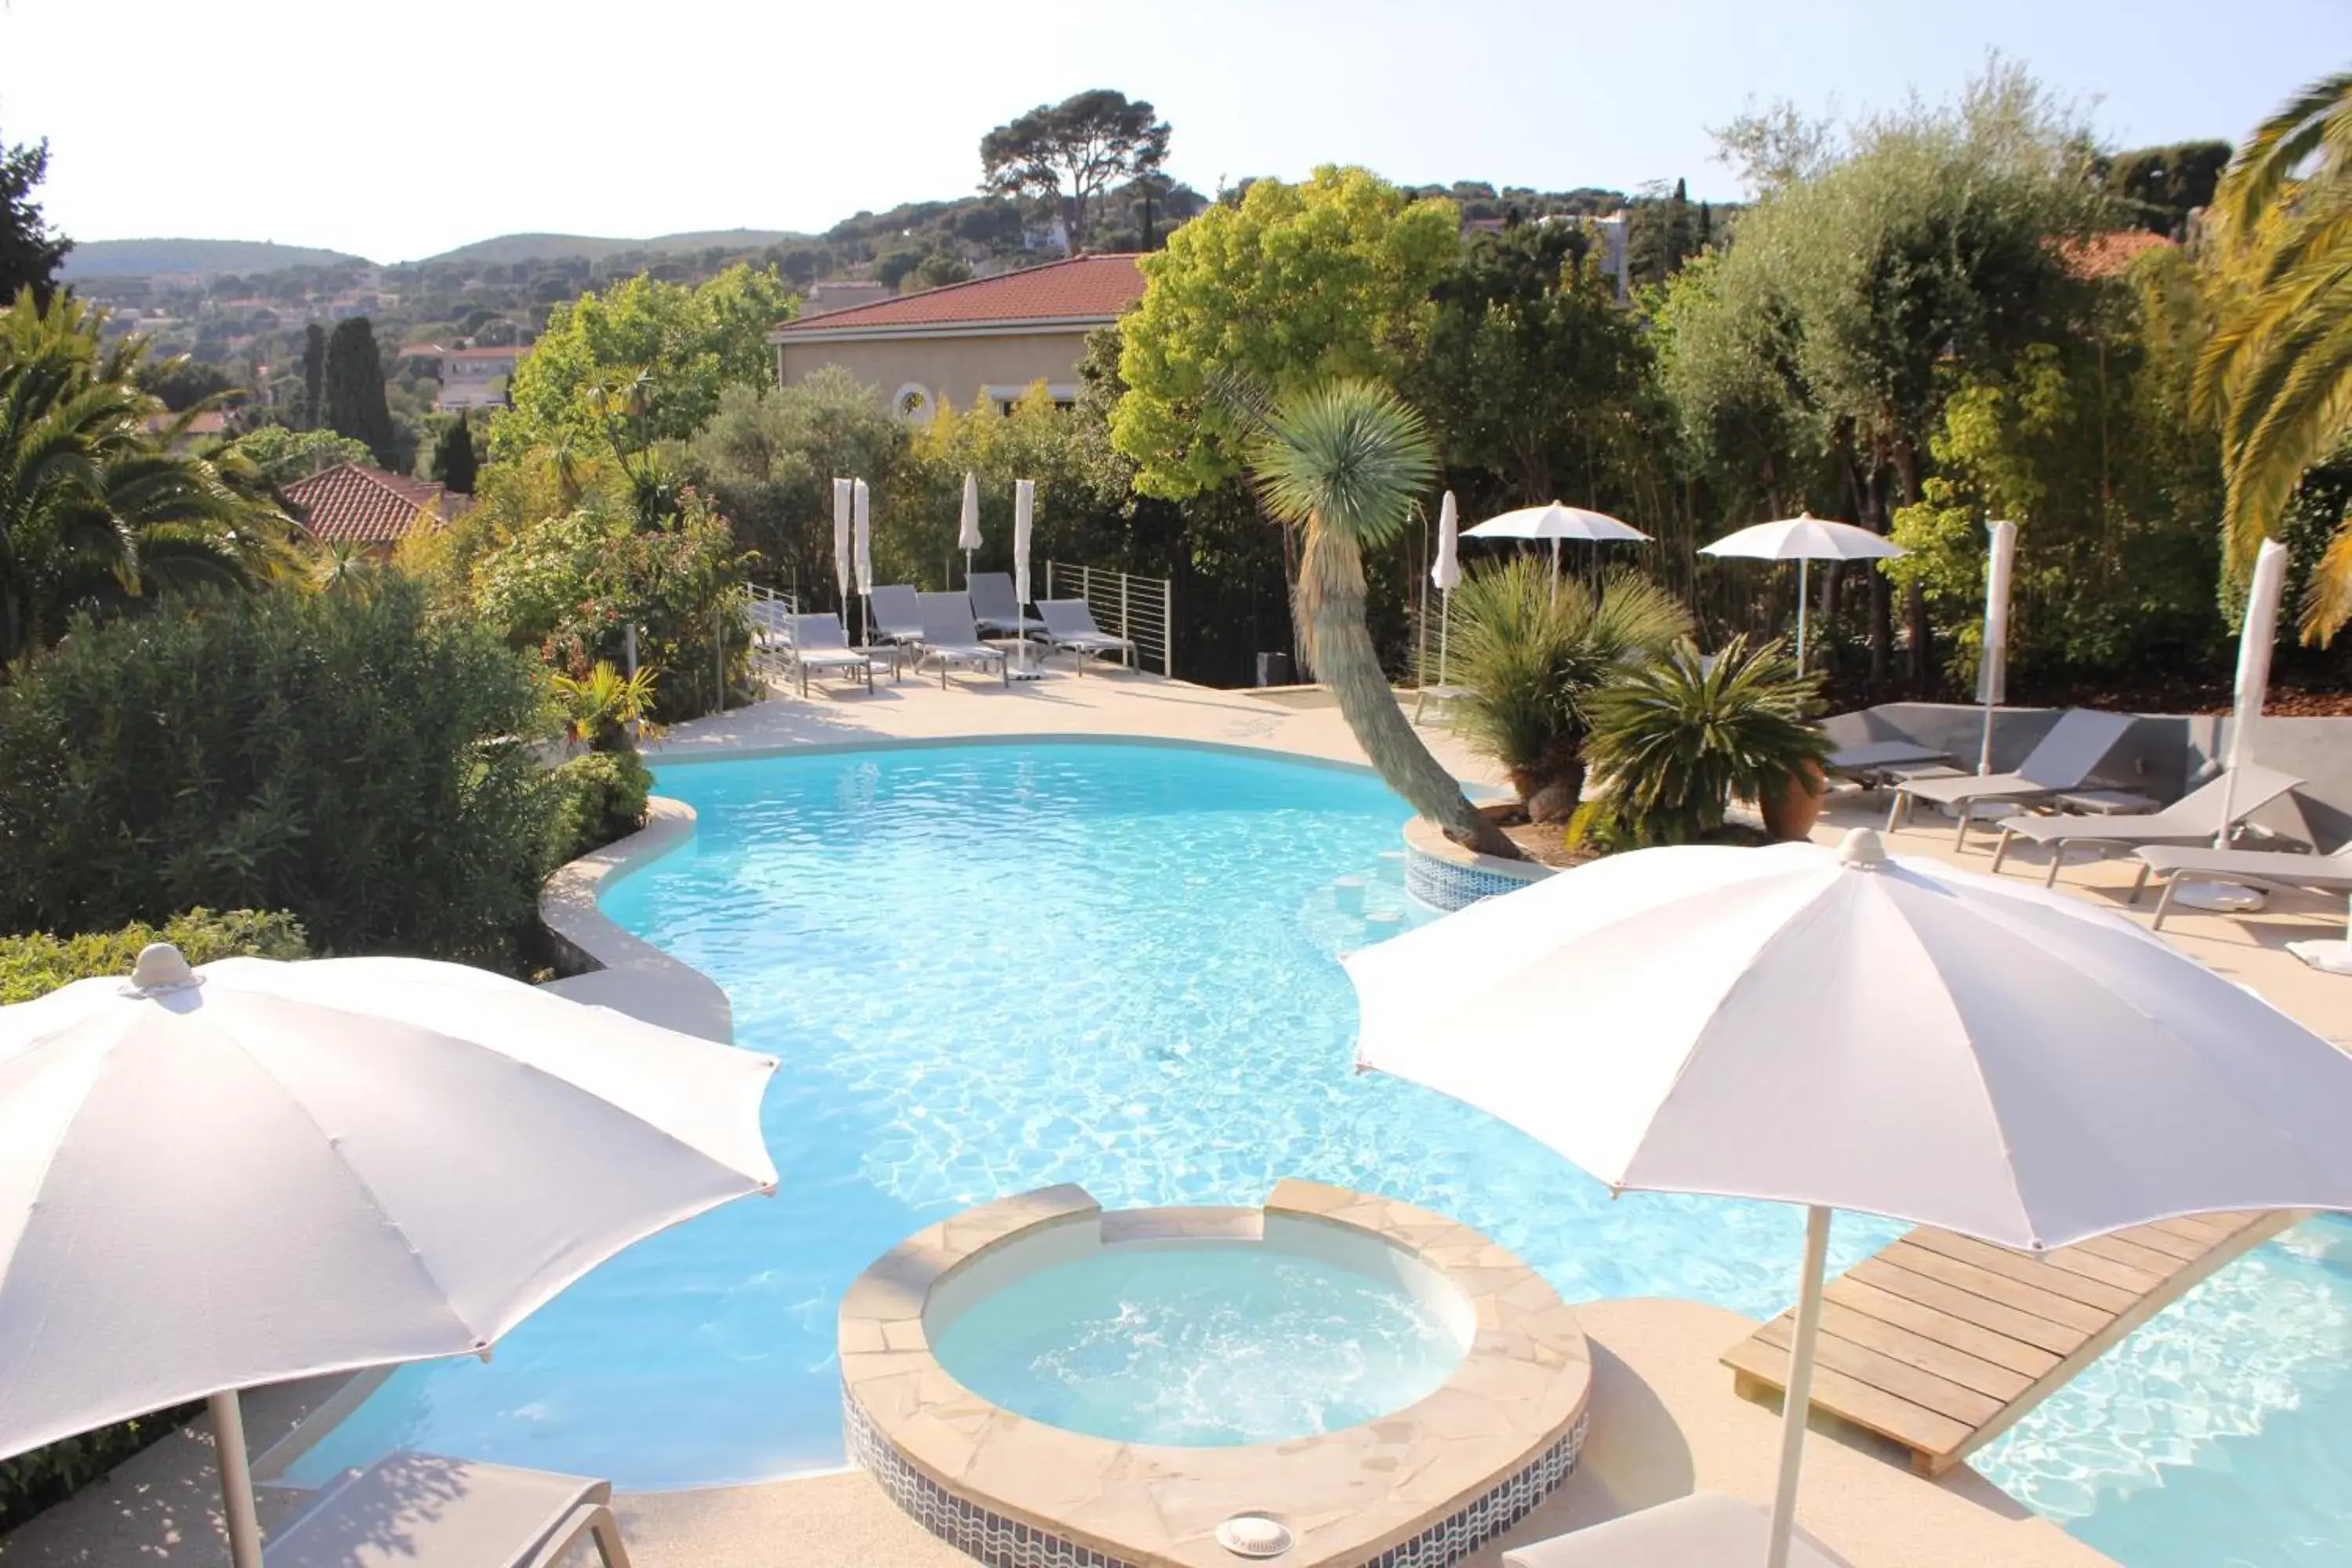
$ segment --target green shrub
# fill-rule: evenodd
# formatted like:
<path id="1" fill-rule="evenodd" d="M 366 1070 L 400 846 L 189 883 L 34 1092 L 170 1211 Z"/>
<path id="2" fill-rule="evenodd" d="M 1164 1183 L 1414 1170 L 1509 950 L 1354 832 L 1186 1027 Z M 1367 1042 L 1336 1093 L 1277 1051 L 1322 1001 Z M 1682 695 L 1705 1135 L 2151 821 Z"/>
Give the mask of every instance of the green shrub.
<path id="1" fill-rule="evenodd" d="M 1616 822 L 1579 821 L 1570 837 L 1604 844 L 1623 836 L 1643 844 L 1685 844 L 1722 831 L 1732 796 L 1761 800 L 1827 757 L 1829 747 L 1821 733 L 1803 717 L 1817 689 L 1817 678 L 1799 675 L 1778 640 L 1755 646 L 1737 637 L 1710 661 L 1686 638 L 1654 666 L 1629 672 L 1591 699 L 1592 732 L 1587 752 L 1610 782 L 1606 810 Z"/>
<path id="2" fill-rule="evenodd" d="M 553 723 L 529 663 L 470 622 L 430 616 L 418 588 L 396 571 L 338 593 L 270 592 L 236 601 L 173 606 L 106 626 L 79 621 L 63 644 L 0 689 L 0 931 L 99 931 L 197 907 L 287 910 L 322 949 L 510 963 L 534 910 L 556 797 L 532 750 Z"/>
<path id="3" fill-rule="evenodd" d="M 240 910 L 214 912 L 200 909 L 174 917 L 160 929 L 140 924 L 108 932 L 61 937 L 41 934 L 0 938 L 0 1005 L 27 1001 L 77 980 L 129 973 L 141 949 L 156 940 L 173 942 L 193 964 L 231 956 L 299 959 L 309 955 L 300 924 L 286 914 Z M 192 1405 L 79 1434 L 0 1461 L 0 1535 L 100 1476 L 184 1423 L 199 1407 Z"/>
<path id="4" fill-rule="evenodd" d="M 130 973 L 142 949 L 157 941 L 176 946 L 192 965 L 232 956 L 254 956 L 290 961 L 310 955 L 301 924 L 291 915 L 243 910 L 215 912 L 199 908 L 171 919 L 160 928 L 136 923 L 113 931 L 61 937 L 39 933 L 0 938 L 0 1005 L 27 1001 L 78 979 Z"/>
<path id="5" fill-rule="evenodd" d="M 561 865 L 638 830 L 644 826 L 653 776 L 635 751 L 590 752 L 567 761 L 554 771 L 551 780 L 562 804 L 555 816 L 551 867 Z"/>

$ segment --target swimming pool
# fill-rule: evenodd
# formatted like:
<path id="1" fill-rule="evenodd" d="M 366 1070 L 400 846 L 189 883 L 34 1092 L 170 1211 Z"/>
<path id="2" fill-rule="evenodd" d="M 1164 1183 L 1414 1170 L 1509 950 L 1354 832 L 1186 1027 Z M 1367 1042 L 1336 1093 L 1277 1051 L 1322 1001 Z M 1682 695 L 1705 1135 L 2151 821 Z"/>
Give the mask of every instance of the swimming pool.
<path id="1" fill-rule="evenodd" d="M 1668 1294 L 1765 1317 L 1787 1305 L 1801 1247 L 1801 1217 L 1784 1207 L 1633 1194 L 1620 1200 L 1520 1134 L 1413 1084 L 1349 1071 L 1355 1005 L 1334 956 L 1377 936 L 1405 904 L 1395 859 L 1405 808 L 1365 773 L 1208 750 L 1098 742 L 903 749 L 664 766 L 659 787 L 701 814 L 693 844 L 623 879 L 604 897 L 605 913 L 726 987 L 740 1043 L 782 1058 L 764 1113 L 782 1182 L 777 1197 L 735 1204 L 632 1249 L 584 1279 L 499 1344 L 495 1358 L 404 1369 L 293 1468 L 313 1480 L 396 1446 L 602 1475 L 633 1489 L 752 1480 L 842 1463 L 834 1311 L 842 1289 L 880 1250 L 961 1206 L 1061 1181 L 1081 1182 L 1108 1206 L 1258 1203 L 1285 1174 L 1384 1192 L 1461 1219 L 1528 1259 L 1568 1299 Z M 2328 1498 L 2351 1426 L 2352 1228 L 2309 1225 L 2202 1285 L 2000 1443 L 1982 1468 L 2130 1568 L 2295 1568 L 2352 1562 L 2352 1520 Z M 1891 1238 L 1894 1226 L 1841 1216 L 1831 1263 L 1842 1268 Z M 1367 922 L 1332 884 L 1365 877 Z"/>

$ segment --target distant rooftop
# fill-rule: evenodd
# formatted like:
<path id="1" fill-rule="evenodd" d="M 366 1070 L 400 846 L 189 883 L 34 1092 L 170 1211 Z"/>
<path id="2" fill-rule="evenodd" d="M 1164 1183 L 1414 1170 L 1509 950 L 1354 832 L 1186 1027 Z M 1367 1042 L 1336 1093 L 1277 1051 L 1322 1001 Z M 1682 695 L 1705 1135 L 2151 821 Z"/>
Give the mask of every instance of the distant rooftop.
<path id="1" fill-rule="evenodd" d="M 952 332 L 971 327 L 1015 323 L 1094 324 L 1111 321 L 1144 291 L 1144 280 L 1132 253 L 1084 256 L 780 324 L 769 340 L 780 342 L 875 332 Z"/>
<path id="2" fill-rule="evenodd" d="M 2139 257 L 2153 249 L 2172 247 L 2175 242 L 2163 236 L 2137 228 L 2104 233 L 2088 240 L 2070 243 L 2063 248 L 2069 267 L 2079 277 L 2095 280 L 2122 276 Z"/>
<path id="3" fill-rule="evenodd" d="M 462 509 L 462 501 L 436 482 L 415 479 L 359 463 L 345 463 L 282 487 L 282 492 L 315 541 L 331 543 L 393 544 L 411 533 L 421 512 L 427 510 L 445 520 Z"/>

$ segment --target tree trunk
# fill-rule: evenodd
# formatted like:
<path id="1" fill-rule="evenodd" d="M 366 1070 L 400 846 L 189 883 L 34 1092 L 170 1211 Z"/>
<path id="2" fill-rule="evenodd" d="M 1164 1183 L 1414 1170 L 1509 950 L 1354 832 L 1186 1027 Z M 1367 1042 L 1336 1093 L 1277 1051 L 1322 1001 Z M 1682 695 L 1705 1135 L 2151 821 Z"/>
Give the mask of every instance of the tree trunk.
<path id="1" fill-rule="evenodd" d="M 1932 628 L 1923 584 L 1915 578 L 1906 592 L 1906 613 L 1908 641 L 1907 674 L 1911 696 L 1924 700 L 1933 695 L 1936 679 Z M 1897 500 L 1904 506 L 1916 503 L 1919 491 L 1918 457 L 1908 444 L 1897 443 L 1891 455 L 1898 487 Z"/>
<path id="2" fill-rule="evenodd" d="M 1513 859 L 1524 858 L 1516 843 L 1470 805 L 1454 778 L 1438 763 L 1404 716 L 1381 669 L 1364 619 L 1360 561 L 1353 571 L 1324 572 L 1324 590 L 1299 606 L 1299 619 L 1310 629 L 1307 644 L 1316 679 L 1332 692 L 1357 742 L 1383 780 L 1422 816 L 1437 825 L 1449 839 L 1481 854 Z M 1337 591 L 1331 579 L 1352 580 L 1353 593 Z M 1318 574 L 1312 566 L 1302 566 L 1302 581 Z M 1325 541 L 1315 548 L 1332 550 L 1348 548 Z"/>

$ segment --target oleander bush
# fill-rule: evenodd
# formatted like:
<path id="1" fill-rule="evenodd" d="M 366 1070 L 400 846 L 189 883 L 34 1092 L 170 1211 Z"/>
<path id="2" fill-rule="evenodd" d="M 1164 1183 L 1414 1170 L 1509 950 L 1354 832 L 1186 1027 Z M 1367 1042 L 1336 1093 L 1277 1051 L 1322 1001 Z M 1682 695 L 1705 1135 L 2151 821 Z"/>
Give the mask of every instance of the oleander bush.
<path id="1" fill-rule="evenodd" d="M 554 818 L 551 868 L 639 830 L 645 823 L 653 776 L 634 750 L 597 751 L 573 757 L 554 770 L 551 779 L 560 801 Z"/>
<path id="2" fill-rule="evenodd" d="M 560 800 L 537 752 L 554 736 L 555 716 L 530 661 L 466 617 L 434 616 L 417 585 L 394 571 L 333 593 L 283 591 L 173 606 L 109 624 L 78 620 L 63 642 L 0 685 L 0 931 L 91 931 L 164 919 L 193 907 L 284 910 L 322 950 L 468 960 L 512 969 L 533 914 Z"/>

